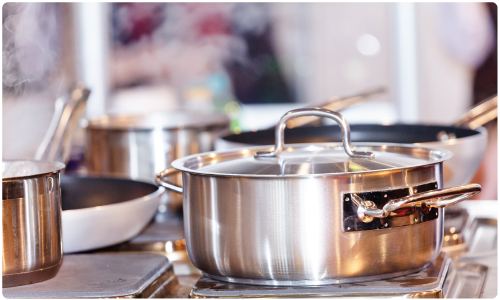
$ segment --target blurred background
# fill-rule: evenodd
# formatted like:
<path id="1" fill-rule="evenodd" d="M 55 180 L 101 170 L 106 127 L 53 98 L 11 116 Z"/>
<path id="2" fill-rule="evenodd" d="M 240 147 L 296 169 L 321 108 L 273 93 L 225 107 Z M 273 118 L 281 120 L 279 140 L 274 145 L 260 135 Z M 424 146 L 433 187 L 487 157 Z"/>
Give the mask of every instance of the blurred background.
<path id="1" fill-rule="evenodd" d="M 417 123 L 450 125 L 475 104 L 497 92 L 497 8 L 495 3 L 5 3 L 2 8 L 3 54 L 2 159 L 32 158 L 48 127 L 54 110 L 55 99 L 65 91 L 72 82 L 82 80 L 92 91 L 87 107 L 86 118 L 94 118 L 106 113 L 146 113 L 154 111 L 184 109 L 220 112 L 231 116 L 233 132 L 263 129 L 274 125 L 283 113 L 293 108 L 320 105 L 333 96 L 350 96 L 375 87 L 386 87 L 386 92 L 367 101 L 344 110 L 343 114 L 350 123 Z M 479 195 L 479 199 L 497 199 L 497 124 L 495 120 L 485 126 L 489 132 L 489 145 L 484 161 L 473 182 L 486 182 L 488 187 Z M 75 149 L 83 148 L 82 131 L 76 135 Z"/>

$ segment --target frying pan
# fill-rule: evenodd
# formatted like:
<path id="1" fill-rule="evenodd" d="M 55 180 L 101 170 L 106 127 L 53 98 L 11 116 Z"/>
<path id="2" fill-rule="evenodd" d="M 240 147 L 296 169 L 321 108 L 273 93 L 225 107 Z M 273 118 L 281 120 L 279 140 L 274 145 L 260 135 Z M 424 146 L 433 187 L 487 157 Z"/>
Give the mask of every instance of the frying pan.
<path id="1" fill-rule="evenodd" d="M 149 183 L 127 179 L 96 177 L 75 176 L 63 175 L 61 179 L 62 209 L 62 233 L 63 253 L 70 253 L 91 250 L 112 245 L 126 241 L 138 234 L 151 220 L 157 210 L 161 195 L 165 192 L 164 188 Z"/>
<path id="2" fill-rule="evenodd" d="M 454 156 L 444 164 L 444 187 L 450 187 L 469 183 L 479 166 L 487 146 L 487 130 L 482 125 L 497 117 L 497 96 L 493 96 L 480 103 L 465 114 L 460 119 L 454 126 L 407 124 L 384 125 L 376 124 L 360 124 L 350 125 L 352 142 L 359 142 L 413 143 L 428 147 L 443 148 L 453 152 Z M 339 126 L 331 125 L 329 126 L 305 127 L 290 128 L 285 130 L 285 138 L 287 143 L 307 143 L 338 142 L 342 141 Z M 252 132 L 246 132 L 226 136 L 216 141 L 215 147 L 217 151 L 258 145 L 274 145 L 275 135 L 274 128 Z"/>

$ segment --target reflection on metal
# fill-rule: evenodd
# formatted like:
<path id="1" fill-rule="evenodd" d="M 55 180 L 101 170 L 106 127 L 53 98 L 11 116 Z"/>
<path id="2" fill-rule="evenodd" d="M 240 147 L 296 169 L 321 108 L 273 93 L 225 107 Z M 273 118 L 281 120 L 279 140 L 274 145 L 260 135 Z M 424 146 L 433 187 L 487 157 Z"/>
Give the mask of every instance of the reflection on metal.
<path id="1" fill-rule="evenodd" d="M 174 274 L 173 265 L 162 255 L 147 253 L 108 253 L 104 254 L 94 253 L 92 254 L 81 254 L 65 255 L 63 264 L 57 276 L 49 280 L 33 285 L 2 289 L 2 293 L 5 298 L 54 298 L 58 299 L 93 298 L 166 298 L 179 284 L 177 276 Z"/>
<path id="2" fill-rule="evenodd" d="M 302 298 L 311 297 L 369 297 L 400 298 L 439 298 L 443 297 L 443 290 L 446 276 L 451 264 L 451 259 L 445 254 L 440 254 L 434 262 L 426 269 L 416 273 L 401 277 L 385 280 L 336 285 L 318 286 L 293 286 L 285 287 L 269 286 L 247 285 L 217 281 L 203 276 L 195 285 L 190 293 L 190 297 L 197 298 L 288 298 L 300 297 Z"/>
<path id="3" fill-rule="evenodd" d="M 415 186 L 397 189 L 359 193 L 354 194 L 348 193 L 343 195 L 344 200 L 343 205 L 343 229 L 348 232 L 382 229 L 382 230 L 434 220 L 438 218 L 438 209 L 425 206 L 415 207 L 395 211 L 386 215 L 375 216 L 367 215 L 366 218 L 360 215 L 361 202 L 368 200 L 375 204 L 374 208 L 367 208 L 367 210 L 376 211 L 383 211 L 377 207 L 382 208 L 393 200 L 401 198 L 411 194 L 414 189 L 418 189 L 418 191 L 423 192 L 433 190 L 437 188 L 437 182 L 431 182 L 426 184 Z M 353 201 L 346 201 L 350 199 Z"/>
<path id="4" fill-rule="evenodd" d="M 466 262 L 462 262 L 454 262 L 447 277 L 445 285 L 445 298 L 480 298 L 482 292 L 485 284 L 488 267 L 481 264 Z"/>

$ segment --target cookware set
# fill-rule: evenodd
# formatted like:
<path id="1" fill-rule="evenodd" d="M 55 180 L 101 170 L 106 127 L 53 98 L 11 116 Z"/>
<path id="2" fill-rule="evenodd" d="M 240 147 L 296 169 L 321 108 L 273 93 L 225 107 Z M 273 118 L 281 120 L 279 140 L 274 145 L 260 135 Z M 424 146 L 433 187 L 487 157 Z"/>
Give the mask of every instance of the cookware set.
<path id="1" fill-rule="evenodd" d="M 32 283 L 54 277 L 62 261 L 62 254 L 96 249 L 128 240 L 139 233 L 153 217 L 167 189 L 169 209 L 183 208 L 187 252 L 192 263 L 206 275 L 216 280 L 263 285 L 320 285 L 384 279 L 416 272 L 426 268 L 438 256 L 443 240 L 443 209 L 480 193 L 481 187 L 464 179 L 446 182 L 446 167 L 442 164 L 454 157 L 452 151 L 426 143 L 412 144 L 403 139 L 351 143 L 351 136 L 357 141 L 357 133 L 339 113 L 323 108 L 293 110 L 282 116 L 270 137 L 276 140 L 263 139 L 265 145 L 213 152 L 215 140 L 229 130 L 229 119 L 223 115 L 182 112 L 159 112 L 144 116 L 108 115 L 89 121 L 86 127 L 86 167 L 90 176 L 60 176 L 68 155 L 69 135 L 90 91 L 80 86 L 70 94 L 81 102 L 67 102 L 68 111 L 59 110 L 38 152 L 36 161 L 3 161 L 3 283 L 5 287 Z M 472 154 L 479 162 L 486 146 L 485 129 L 454 128 L 451 133 L 446 127 L 440 135 L 461 143 L 475 141 L 478 150 Z M 287 122 L 302 119 L 299 125 L 312 117 L 330 118 L 340 125 L 340 143 L 324 143 L 323 135 L 336 136 L 334 126 L 300 127 L 285 130 Z M 254 142 L 263 132 L 224 137 L 230 143 Z M 309 138 L 297 141 L 295 135 L 303 132 Z M 284 145 L 284 136 L 295 143 Z"/>

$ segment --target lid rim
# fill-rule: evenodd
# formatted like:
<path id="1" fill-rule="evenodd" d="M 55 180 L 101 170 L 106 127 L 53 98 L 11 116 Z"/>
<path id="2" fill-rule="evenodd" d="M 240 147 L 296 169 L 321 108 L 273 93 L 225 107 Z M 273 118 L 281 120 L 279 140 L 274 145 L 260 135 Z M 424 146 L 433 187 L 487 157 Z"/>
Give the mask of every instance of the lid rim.
<path id="1" fill-rule="evenodd" d="M 228 155 L 232 153 L 236 154 L 241 151 L 257 151 L 268 150 L 274 146 L 258 146 L 254 147 L 233 149 L 226 151 L 215 151 L 187 156 L 176 160 L 172 162 L 171 166 L 177 170 L 195 175 L 215 176 L 220 177 L 257 178 L 310 178 L 315 177 L 353 175 L 398 170 L 404 170 L 423 167 L 438 164 L 450 159 L 454 154 L 446 149 L 423 147 L 418 145 L 410 144 L 378 143 L 352 143 L 353 147 L 379 147 L 383 146 L 404 148 L 409 149 L 423 149 L 440 156 L 433 161 L 423 162 L 422 164 L 399 167 L 392 167 L 380 169 L 355 171 L 349 172 L 324 173 L 310 174 L 240 174 L 218 173 L 207 171 L 201 171 L 184 166 L 187 161 L 198 158 L 204 158 L 216 154 L 224 154 Z M 299 147 L 303 148 L 311 146 L 321 146 L 342 147 L 342 143 L 322 143 L 308 144 L 304 143 L 302 144 L 288 144 L 284 147 Z M 397 154 L 397 152 L 387 152 Z"/>

